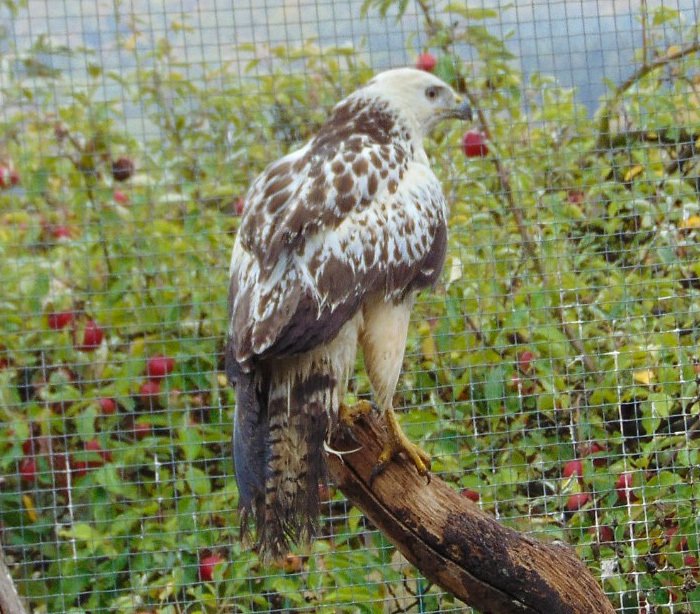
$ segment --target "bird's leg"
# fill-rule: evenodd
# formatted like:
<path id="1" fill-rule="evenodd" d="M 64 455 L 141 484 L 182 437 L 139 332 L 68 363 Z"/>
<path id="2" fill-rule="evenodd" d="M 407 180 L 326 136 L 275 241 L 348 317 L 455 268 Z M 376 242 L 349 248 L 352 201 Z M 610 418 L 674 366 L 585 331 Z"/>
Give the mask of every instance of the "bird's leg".
<path id="1" fill-rule="evenodd" d="M 429 477 L 429 472 L 431 464 L 430 456 L 418 446 L 410 441 L 403 432 L 397 420 L 393 408 L 389 406 L 384 413 L 387 430 L 387 440 L 370 477 L 370 485 L 379 474 L 385 469 L 389 462 L 399 454 L 402 453 L 411 461 L 420 475 Z"/>
<path id="2" fill-rule="evenodd" d="M 355 405 L 349 406 L 343 403 L 340 404 L 339 411 L 339 417 L 341 422 L 346 426 L 351 427 L 359 416 L 370 414 L 372 410 L 372 405 L 369 401 L 363 400 L 359 400 Z"/>

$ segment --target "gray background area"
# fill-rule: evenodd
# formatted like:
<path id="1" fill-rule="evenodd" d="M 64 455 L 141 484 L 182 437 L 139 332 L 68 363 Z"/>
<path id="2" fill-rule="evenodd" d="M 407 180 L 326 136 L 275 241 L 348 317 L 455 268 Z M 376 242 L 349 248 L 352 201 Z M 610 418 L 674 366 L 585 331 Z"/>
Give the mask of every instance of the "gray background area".
<path id="1" fill-rule="evenodd" d="M 265 54 L 265 45 L 294 44 L 313 38 L 321 45 L 348 45 L 361 50 L 370 64 L 377 69 L 413 63 L 416 52 L 426 42 L 413 2 L 401 21 L 379 19 L 375 12 L 360 18 L 361 0 L 164 0 L 149 2 L 141 0 L 30 0 L 13 21 L 4 7 L 0 9 L 0 23 L 5 23 L 5 36 L 0 51 L 23 50 L 45 33 L 53 44 L 93 49 L 99 62 L 110 68 L 128 70 L 133 59 L 118 52 L 117 39 L 129 34 L 128 23 L 135 23 L 143 34 L 139 41 L 145 55 L 173 22 L 185 22 L 191 29 L 169 37 L 196 79 L 198 64 L 226 61 L 238 62 L 241 57 L 237 45 L 248 43 L 259 45 L 259 53 Z M 508 38 L 509 46 L 527 75 L 537 71 L 555 76 L 563 86 L 576 86 L 579 101 L 591 109 L 605 89 L 604 77 L 618 82 L 634 68 L 633 50 L 640 46 L 639 0 L 536 0 L 528 1 L 480 0 L 466 3 L 471 7 L 495 7 L 501 10 L 500 18 L 486 23 L 495 34 Z M 650 10 L 661 5 L 680 10 L 687 23 L 698 22 L 700 10 L 694 0 L 648 0 Z M 66 77 L 74 83 L 80 79 L 85 67 L 58 54 L 45 59 L 56 67 L 67 69 Z M 668 38 L 672 42 L 672 28 L 668 27 Z"/>

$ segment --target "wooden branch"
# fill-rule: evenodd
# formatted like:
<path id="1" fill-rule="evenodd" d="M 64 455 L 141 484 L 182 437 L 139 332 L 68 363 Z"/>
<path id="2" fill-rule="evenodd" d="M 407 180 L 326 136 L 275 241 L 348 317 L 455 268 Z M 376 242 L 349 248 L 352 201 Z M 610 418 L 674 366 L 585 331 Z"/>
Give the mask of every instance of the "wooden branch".
<path id="1" fill-rule="evenodd" d="M 535 614 L 614 614 L 614 609 L 591 574 L 568 546 L 560 543 L 544 543 L 499 524 L 496 520 L 434 475 L 428 484 L 404 458 L 393 462 L 368 486 L 370 475 L 381 450 L 384 437 L 383 421 L 374 415 L 360 417 L 350 433 L 341 427 L 330 444 L 337 451 L 361 449 L 341 456 L 329 453 L 327 457 L 331 476 L 342 491 L 425 577 L 484 614 Z"/>
<path id="2" fill-rule="evenodd" d="M 4 614 L 27 614 L 24 606 L 17 592 L 8 568 L 5 563 L 1 546 L 0 549 L 0 612 Z"/>

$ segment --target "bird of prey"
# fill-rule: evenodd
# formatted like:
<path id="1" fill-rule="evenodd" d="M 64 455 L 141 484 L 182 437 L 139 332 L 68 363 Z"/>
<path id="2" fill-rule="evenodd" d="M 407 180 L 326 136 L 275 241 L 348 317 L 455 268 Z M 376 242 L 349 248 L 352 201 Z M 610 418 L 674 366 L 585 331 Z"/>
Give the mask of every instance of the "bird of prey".
<path id="1" fill-rule="evenodd" d="M 445 259 L 447 206 L 440 183 L 432 171 L 422 141 L 439 121 L 450 118 L 471 119 L 470 109 L 446 83 L 427 72 L 406 68 L 384 71 L 336 105 L 330 117 L 308 143 L 268 166 L 249 188 L 230 263 L 229 322 L 225 359 L 228 378 L 236 387 L 234 458 L 244 536 L 252 515 L 255 519 L 259 553 L 267 561 L 286 555 L 292 542 L 306 542 L 315 534 L 319 513 L 319 483 L 325 476 L 324 450 L 330 433 L 347 410 L 342 401 L 354 369 L 357 346 L 361 346 L 376 405 L 386 420 L 387 440 L 377 466 L 384 466 L 402 452 L 422 475 L 429 471 L 430 457 L 403 434 L 391 407 L 402 364 L 411 310 L 417 292 L 436 283 Z"/>

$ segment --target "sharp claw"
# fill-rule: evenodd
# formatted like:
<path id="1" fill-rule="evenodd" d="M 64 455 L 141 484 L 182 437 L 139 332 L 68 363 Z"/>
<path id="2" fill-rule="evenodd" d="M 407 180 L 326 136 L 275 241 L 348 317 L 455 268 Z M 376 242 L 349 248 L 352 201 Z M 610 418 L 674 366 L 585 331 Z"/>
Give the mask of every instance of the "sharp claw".
<path id="1" fill-rule="evenodd" d="M 369 478 L 368 485 L 371 489 L 375 480 L 384 470 L 388 464 L 388 461 L 378 461 L 374 466 L 371 473 Z"/>

